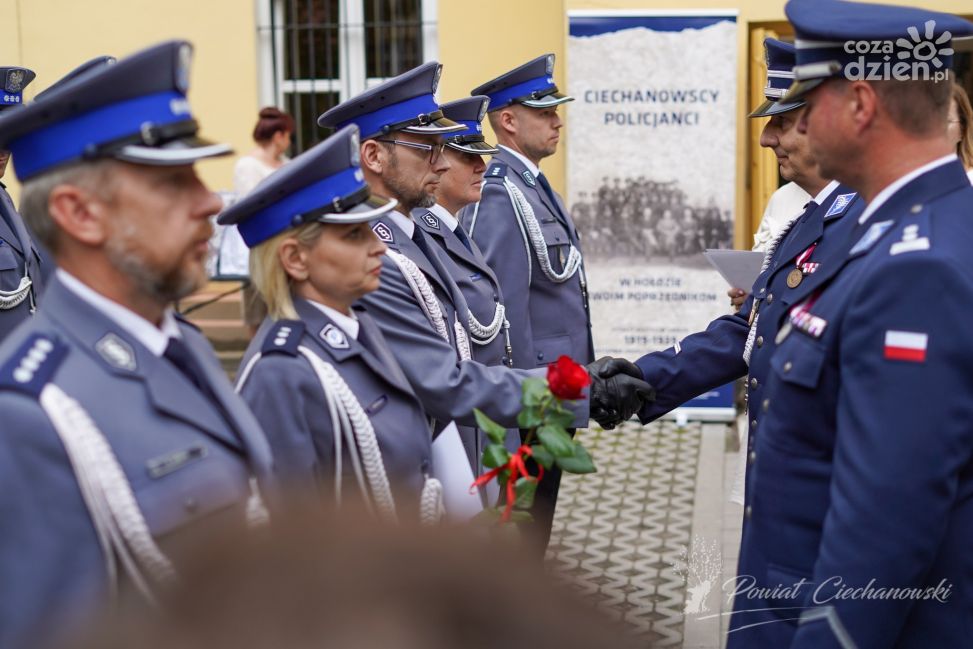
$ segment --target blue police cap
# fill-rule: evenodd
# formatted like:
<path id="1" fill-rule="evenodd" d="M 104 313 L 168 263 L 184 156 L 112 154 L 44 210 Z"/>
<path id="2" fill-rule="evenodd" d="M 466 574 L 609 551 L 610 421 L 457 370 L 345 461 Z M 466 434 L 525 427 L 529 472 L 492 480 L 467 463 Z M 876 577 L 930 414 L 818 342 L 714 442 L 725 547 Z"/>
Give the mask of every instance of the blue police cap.
<path id="1" fill-rule="evenodd" d="M 110 65 L 103 66 L 69 80 L 23 108 L 0 115 L 0 149 L 11 150 L 18 178 L 23 181 L 62 165 L 83 160 L 114 159 L 146 165 L 175 165 L 188 164 L 202 158 L 231 153 L 229 145 L 209 142 L 197 137 L 198 127 L 186 98 L 193 47 L 186 41 L 169 41 L 144 50 Z"/>
<path id="2" fill-rule="evenodd" d="M 412 69 L 328 110 L 318 118 L 319 126 L 339 129 L 353 123 L 359 127 L 362 139 L 367 139 L 395 131 L 402 131 L 420 134 L 444 134 L 461 130 L 462 126 L 444 117 L 439 105 L 434 97 L 442 70 L 441 64 L 432 61 Z"/>
<path id="3" fill-rule="evenodd" d="M 562 93 L 560 93 L 554 81 L 553 72 L 555 58 L 554 54 L 548 53 L 532 60 L 474 89 L 470 95 L 487 95 L 490 99 L 490 113 L 516 102 L 534 108 L 543 108 L 558 105 L 575 99 Z"/>
<path id="4" fill-rule="evenodd" d="M 35 97 L 35 101 L 43 98 L 48 93 L 75 79 L 106 66 L 111 65 L 117 62 L 116 57 L 104 55 L 96 57 L 85 62 L 75 68 L 39 93 Z"/>
<path id="5" fill-rule="evenodd" d="M 0 96 L 0 109 L 5 109 L 10 107 L 22 105 L 23 101 L 23 90 L 36 76 L 32 70 L 21 67 L 0 67 L 0 80 L 3 84 L 2 93 Z"/>
<path id="6" fill-rule="evenodd" d="M 793 68 L 795 64 L 795 49 L 794 45 L 772 38 L 765 38 L 764 45 L 768 76 L 764 92 L 766 100 L 756 109 L 750 113 L 749 117 L 762 117 L 776 115 L 804 106 L 804 101 L 790 102 L 781 102 L 780 100 L 792 84 L 794 79 Z"/>
<path id="7" fill-rule="evenodd" d="M 859 80 L 936 80 L 951 67 L 953 51 L 951 41 L 953 37 L 970 36 L 973 32 L 973 24 L 954 15 L 917 8 L 835 0 L 790 0 L 784 9 L 796 32 L 796 47 L 795 84 L 781 100 L 794 102 L 827 79 L 844 78 Z"/>
<path id="8" fill-rule="evenodd" d="M 287 230 L 312 222 L 347 224 L 367 221 L 394 208 L 397 204 L 396 200 L 372 196 L 359 165 L 359 129 L 354 125 L 349 125 L 294 159 L 266 178 L 253 190 L 219 216 L 218 223 L 225 225 L 236 224 L 245 243 L 251 248 Z"/>
<path id="9" fill-rule="evenodd" d="M 446 117 L 464 126 L 464 130 L 451 133 L 445 140 L 446 146 L 462 152 L 481 155 L 498 153 L 499 149 L 487 143 L 482 133 L 481 123 L 487 111 L 490 101 L 487 96 L 474 96 L 443 104 L 442 109 Z"/>

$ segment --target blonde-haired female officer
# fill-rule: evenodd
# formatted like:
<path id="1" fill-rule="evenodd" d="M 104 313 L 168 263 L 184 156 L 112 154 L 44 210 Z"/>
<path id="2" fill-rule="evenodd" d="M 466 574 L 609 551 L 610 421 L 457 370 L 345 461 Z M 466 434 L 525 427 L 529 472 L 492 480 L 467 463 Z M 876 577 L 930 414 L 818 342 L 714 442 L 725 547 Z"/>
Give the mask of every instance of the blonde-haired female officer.
<path id="1" fill-rule="evenodd" d="M 373 198 L 358 166 L 358 129 L 351 125 L 297 158 L 261 183 L 252 193 L 220 215 L 220 224 L 236 224 L 251 251 L 251 277 L 270 312 L 248 349 L 241 364 L 237 387 L 265 430 L 275 456 L 275 466 L 284 484 L 299 489 L 312 488 L 339 501 L 351 490 L 384 518 L 395 519 L 406 509 L 428 521 L 441 514 L 441 485 L 431 476 L 431 434 L 426 415 L 375 323 L 361 307 L 351 305 L 361 296 L 378 288 L 381 258 L 387 248 L 371 231 L 367 221 L 395 207 L 395 200 Z"/>

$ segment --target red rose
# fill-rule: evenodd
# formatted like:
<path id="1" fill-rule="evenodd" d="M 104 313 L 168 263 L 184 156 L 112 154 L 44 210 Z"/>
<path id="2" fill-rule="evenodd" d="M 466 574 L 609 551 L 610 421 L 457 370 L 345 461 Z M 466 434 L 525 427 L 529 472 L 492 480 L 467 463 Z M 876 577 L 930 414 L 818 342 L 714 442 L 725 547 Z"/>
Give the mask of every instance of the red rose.
<path id="1" fill-rule="evenodd" d="M 561 400 L 578 400 L 584 397 L 582 390 L 590 384 L 591 380 L 586 369 L 567 356 L 563 355 L 548 367 L 547 379 L 551 392 Z"/>

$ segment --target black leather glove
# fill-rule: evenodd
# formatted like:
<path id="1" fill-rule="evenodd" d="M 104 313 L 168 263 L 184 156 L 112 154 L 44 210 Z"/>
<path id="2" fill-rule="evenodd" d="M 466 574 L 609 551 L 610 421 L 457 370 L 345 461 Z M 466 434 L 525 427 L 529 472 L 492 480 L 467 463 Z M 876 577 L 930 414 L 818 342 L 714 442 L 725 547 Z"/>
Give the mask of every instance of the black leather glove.
<path id="1" fill-rule="evenodd" d="M 642 372 L 637 366 L 625 359 L 605 356 L 588 365 L 587 369 L 592 380 L 590 391 L 590 417 L 607 430 L 611 430 L 619 423 L 628 419 L 641 408 L 644 402 L 655 401 L 655 390 L 643 380 Z"/>

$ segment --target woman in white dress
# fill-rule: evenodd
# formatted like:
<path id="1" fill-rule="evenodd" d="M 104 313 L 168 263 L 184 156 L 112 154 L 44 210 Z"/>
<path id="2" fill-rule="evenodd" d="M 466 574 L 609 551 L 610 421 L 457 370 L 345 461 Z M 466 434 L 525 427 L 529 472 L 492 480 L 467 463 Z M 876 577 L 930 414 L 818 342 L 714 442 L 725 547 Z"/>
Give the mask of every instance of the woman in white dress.
<path id="1" fill-rule="evenodd" d="M 265 107 L 260 110 L 258 120 L 254 128 L 253 136 L 256 146 L 249 152 L 238 159 L 234 169 L 233 190 L 237 200 L 241 199 L 269 175 L 286 163 L 288 159 L 284 154 L 291 147 L 291 140 L 295 127 L 295 121 L 289 114 L 274 107 Z M 244 289 L 242 301 L 242 316 L 252 338 L 267 313 L 266 306 L 252 285 Z"/>

